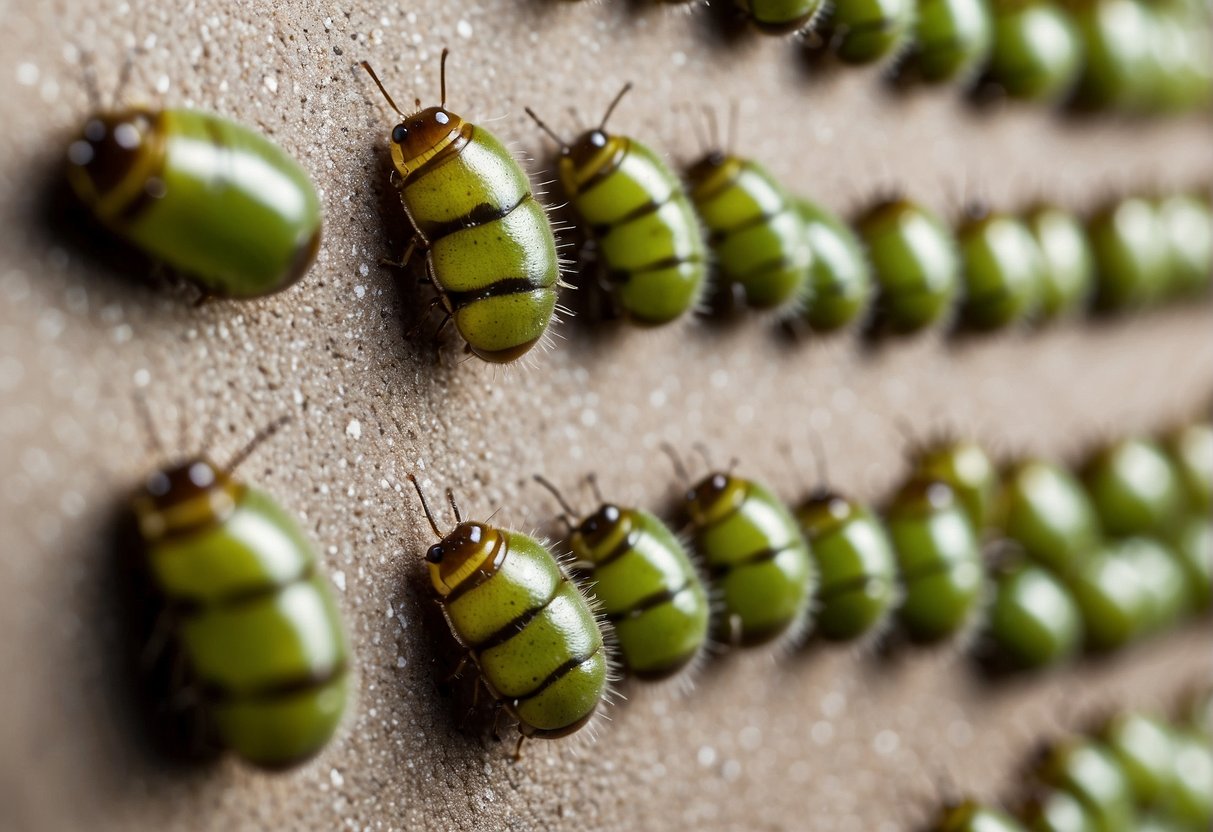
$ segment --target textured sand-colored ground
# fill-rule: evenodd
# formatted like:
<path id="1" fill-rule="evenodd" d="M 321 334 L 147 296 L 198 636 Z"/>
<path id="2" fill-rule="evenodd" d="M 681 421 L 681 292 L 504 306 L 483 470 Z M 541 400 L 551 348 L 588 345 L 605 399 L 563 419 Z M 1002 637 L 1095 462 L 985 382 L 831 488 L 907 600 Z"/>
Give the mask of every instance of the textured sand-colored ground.
<path id="1" fill-rule="evenodd" d="M 849 339 L 792 345 L 755 320 L 734 328 L 697 325 L 650 334 L 565 324 L 559 346 L 526 369 L 488 368 L 404 339 L 419 302 L 412 288 L 376 262 L 403 239 L 399 215 L 386 222 L 382 153 L 389 117 L 356 61 L 371 59 L 400 100 L 436 97 L 438 50 L 452 46 L 449 106 L 541 158 L 551 151 L 521 111 L 529 103 L 571 133 L 570 107 L 596 114 L 625 79 L 638 82 L 614 122 L 685 163 L 698 147 L 678 106 L 742 102 L 741 146 L 795 188 L 845 211 L 880 189 L 901 188 L 953 215 L 967 195 L 1014 208 L 1043 193 L 1079 209 L 1118 189 L 1211 181 L 1210 123 L 1083 123 L 1013 107 L 976 113 L 952 92 L 895 94 L 873 72 L 809 73 L 791 41 L 720 37 L 710 14 L 685 15 L 636 3 L 458 2 L 58 2 L 0 4 L 0 429 L 0 673 L 0 827 L 7 829 L 656 829 L 663 828 L 893 830 L 919 823 L 943 780 L 991 799 L 1007 793 L 1034 739 L 1115 705 L 1164 704 L 1182 687 L 1213 672 L 1208 622 L 1116 657 L 1043 678 L 987 686 L 954 651 L 895 655 L 817 649 L 782 658 L 766 650 L 711 663 L 690 696 L 632 686 L 595 744 L 535 743 L 517 766 L 502 746 L 461 735 L 432 668 L 434 633 L 423 626 L 419 555 L 429 538 L 403 474 L 456 489 L 467 511 L 521 527 L 551 530 L 552 502 L 528 480 L 536 471 L 569 485 L 591 470 L 618 499 L 660 505 L 676 484 L 657 444 L 699 441 L 794 499 L 813 486 L 808 427 L 822 435 L 835 484 L 875 499 L 903 472 L 901 422 L 919 434 L 948 429 L 970 432 L 1001 453 L 1038 452 L 1074 457 L 1100 436 L 1162 427 L 1208 401 L 1213 373 L 1210 307 L 1166 310 L 1133 320 L 960 342 L 929 337 L 869 350 Z M 134 414 L 131 393 L 142 383 L 169 447 L 192 450 L 209 434 L 220 459 L 280 413 L 295 419 L 242 469 L 305 519 L 337 587 L 357 657 L 356 698 L 343 734 L 312 764 L 285 775 L 261 775 L 230 761 L 201 769 L 169 767 L 139 741 L 121 656 L 109 528 L 116 504 L 153 461 Z M 125 55 L 137 54 L 126 99 L 208 107 L 264 129 L 300 158 L 323 190 L 328 232 L 316 269 L 294 290 L 264 301 L 190 306 L 190 296 L 99 250 L 52 193 L 63 145 L 88 108 L 77 50 L 93 52 L 102 91 L 112 90 Z"/>

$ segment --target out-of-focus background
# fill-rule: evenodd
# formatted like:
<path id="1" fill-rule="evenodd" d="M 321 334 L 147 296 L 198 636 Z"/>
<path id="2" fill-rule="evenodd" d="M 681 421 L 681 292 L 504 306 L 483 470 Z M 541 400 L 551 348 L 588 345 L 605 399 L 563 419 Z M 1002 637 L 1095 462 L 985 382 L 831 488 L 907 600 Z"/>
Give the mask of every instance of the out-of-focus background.
<path id="1" fill-rule="evenodd" d="M 511 747 L 462 734 L 453 703 L 438 691 L 434 645 L 447 634 L 429 627 L 420 555 L 431 540 L 404 474 L 415 471 L 433 492 L 453 487 L 468 513 L 522 529 L 555 532 L 553 501 L 529 480 L 536 472 L 570 485 L 592 471 L 619 501 L 664 506 L 678 486 L 658 444 L 705 442 L 713 456 L 798 501 L 816 484 L 809 430 L 821 435 L 834 484 L 876 501 L 905 473 L 906 435 L 972 435 L 1000 456 L 1037 453 L 1074 461 L 1100 439 L 1161 429 L 1200 410 L 1213 391 L 1213 312 L 1207 303 L 976 339 L 921 337 L 873 346 L 851 336 L 792 344 L 761 318 L 731 328 L 692 323 L 653 332 L 563 324 L 556 348 L 527 367 L 491 367 L 405 336 L 423 303 L 410 281 L 379 265 L 406 237 L 384 165 L 389 113 L 357 62 L 371 60 L 399 101 L 436 102 L 440 48 L 450 46 L 448 106 L 528 153 L 535 181 L 548 181 L 552 148 L 522 113 L 529 104 L 565 133 L 598 114 L 625 80 L 637 83 L 612 122 L 684 164 L 699 152 L 687 108 L 741 106 L 739 146 L 792 188 L 846 214 L 881 192 L 905 191 L 953 219 L 970 198 L 1015 210 L 1044 195 L 1080 212 L 1121 191 L 1175 188 L 1213 181 L 1208 115 L 1153 120 L 1083 119 L 1010 103 L 974 108 L 954 88 L 895 90 L 879 68 L 829 71 L 807 65 L 795 40 L 723 35 L 719 14 L 614 0 L 586 4 L 530 1 L 141 2 L 0 3 L 0 462 L 0 827 L 13 830 L 120 829 L 731 829 L 900 830 L 918 825 L 945 793 L 1005 797 L 1036 742 L 1123 706 L 1163 707 L 1213 671 L 1208 620 L 1107 658 L 1024 679 L 985 681 L 957 644 L 933 650 L 816 647 L 790 654 L 761 649 L 708 662 L 691 693 L 629 684 L 595 741 L 532 743 L 516 765 Z M 206 441 L 222 459 L 278 415 L 294 421 L 241 469 L 301 517 L 319 547 L 352 636 L 356 695 L 341 735 L 308 766 L 283 774 L 261 774 L 231 759 L 204 766 L 170 765 L 142 739 L 123 655 L 114 520 L 131 488 L 155 462 L 132 402 L 142 389 L 168 447 L 187 453 Z M 304 164 L 323 193 L 326 238 L 315 268 L 297 287 L 267 300 L 191 305 L 192 294 L 85 231 L 60 196 L 63 147 L 89 111 L 83 54 L 93 63 L 103 96 L 116 87 L 124 60 L 134 59 L 125 101 L 204 107 L 264 130 Z"/>

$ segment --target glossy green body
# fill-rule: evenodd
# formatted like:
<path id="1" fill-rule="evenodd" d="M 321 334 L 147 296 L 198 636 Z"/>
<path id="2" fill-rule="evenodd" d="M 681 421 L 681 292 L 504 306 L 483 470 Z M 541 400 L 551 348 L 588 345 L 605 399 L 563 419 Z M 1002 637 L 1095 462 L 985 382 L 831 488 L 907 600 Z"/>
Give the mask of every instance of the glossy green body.
<path id="1" fill-rule="evenodd" d="M 1099 822 L 1074 795 L 1064 790 L 1046 789 L 1043 794 L 1032 801 L 1019 813 L 1027 828 L 1033 832 L 1101 832 Z"/>
<path id="2" fill-rule="evenodd" d="M 690 198 L 709 235 L 708 239 L 721 290 L 733 285 L 739 286 L 749 307 L 772 310 L 803 298 L 812 262 L 812 254 L 806 237 L 804 223 L 792 198 L 763 167 L 753 161 L 714 153 L 692 166 L 688 172 Z"/>
<path id="3" fill-rule="evenodd" d="M 1158 200 L 1156 204 L 1159 220 L 1164 230 L 1169 248 L 1169 280 L 1168 293 L 1179 296 L 1207 293 L 1213 281 L 1213 209 L 1207 196 L 1179 193 Z"/>
<path id="4" fill-rule="evenodd" d="M 1094 258 L 1083 225 L 1072 213 L 1053 206 L 1039 205 L 1027 213 L 1025 220 L 1039 247 L 1042 259 L 1042 266 L 1037 313 L 1042 320 L 1050 320 L 1069 316 L 1083 309 L 1088 301 L 1094 285 Z"/>
<path id="5" fill-rule="evenodd" d="M 1207 830 L 1213 827 L 1213 746 L 1207 737 L 1188 730 L 1176 730 L 1173 736 L 1175 745 L 1174 770 L 1174 786 L 1168 802 L 1169 813 L 1189 830 Z"/>
<path id="6" fill-rule="evenodd" d="M 689 503 L 695 545 L 709 573 L 709 580 L 721 601 L 720 638 L 748 645 L 766 642 L 788 632 L 799 637 L 806 625 L 817 580 L 810 552 L 793 516 L 777 497 L 755 481 L 713 473 L 695 488 Z"/>
<path id="7" fill-rule="evenodd" d="M 925 642 L 938 641 L 954 634 L 964 627 L 980 600 L 984 580 L 979 542 L 970 522 L 950 488 L 939 482 L 910 481 L 898 494 L 885 512 L 886 525 L 896 556 L 904 594 L 897 616 L 912 639 Z"/>
<path id="8" fill-rule="evenodd" d="M 1116 553 L 1130 562 L 1136 571 L 1136 581 L 1144 589 L 1148 600 L 1141 622 L 1143 631 L 1154 632 L 1167 629 L 1188 611 L 1190 599 L 1187 583 L 1188 575 L 1174 550 L 1162 542 L 1146 537 L 1125 538 L 1116 545 Z"/>
<path id="9" fill-rule="evenodd" d="M 958 805 L 945 808 L 937 819 L 933 821 L 929 828 L 930 832 L 1024 832 L 1024 828 L 1019 822 L 1000 810 L 969 801 Z"/>
<path id="10" fill-rule="evenodd" d="M 442 599 L 444 612 L 453 633 L 474 661 L 491 694 L 518 719 L 524 736 L 558 737 L 580 728 L 593 714 L 605 694 L 608 682 L 608 662 L 602 632 L 586 598 L 564 574 L 551 552 L 536 539 L 513 531 L 498 530 L 490 567 L 485 567 Z"/>
<path id="11" fill-rule="evenodd" d="M 347 649 L 340 618 L 325 579 L 317 574 L 314 551 L 292 518 L 262 491 L 240 486 L 229 512 L 193 529 L 148 540 L 147 561 L 152 579 L 176 614 L 176 636 L 222 744 L 253 764 L 273 768 L 295 764 L 317 753 L 336 731 L 345 706 Z"/>
<path id="12" fill-rule="evenodd" d="M 1127 778 L 1114 755 L 1102 744 L 1087 739 L 1076 739 L 1062 744 L 1048 751 L 1038 765 L 1037 774 L 1043 783 L 1072 794 L 1093 817 L 1100 832 L 1132 832 L 1134 815 L 1131 789 Z"/>
<path id="13" fill-rule="evenodd" d="M 890 55 L 907 42 L 913 24 L 915 8 L 913 0 L 833 0 L 831 13 L 825 17 L 823 30 L 836 56 L 847 64 L 870 64 Z"/>
<path id="14" fill-rule="evenodd" d="M 812 552 L 818 576 L 818 588 L 815 601 L 817 610 L 815 629 L 822 637 L 832 640 L 851 640 L 871 631 L 885 620 L 897 601 L 897 576 L 896 561 L 889 538 L 879 518 L 865 506 L 835 495 L 821 494 L 797 509 L 796 518 Z"/>
<path id="15" fill-rule="evenodd" d="M 953 237 L 948 229 L 935 215 L 918 205 L 902 200 L 878 204 L 858 218 L 854 225 L 865 245 L 878 287 L 878 313 L 883 323 L 896 333 L 911 333 L 925 328 L 949 315 L 960 280 L 960 264 Z"/>
<path id="16" fill-rule="evenodd" d="M 277 145 L 255 131 L 210 113 L 179 108 L 154 113 L 139 111 L 121 116 L 104 116 L 90 120 L 83 137 L 71 146 L 69 179 L 80 196 L 106 225 L 161 261 L 196 280 L 208 294 L 244 298 L 266 295 L 286 288 L 304 275 L 314 259 L 320 242 L 321 212 L 319 197 L 305 170 Z M 138 146 L 106 171 L 106 185 L 99 185 L 88 166 L 75 163 L 94 156 L 86 137 L 107 118 L 122 119 L 144 126 L 133 132 Z"/>
<path id="17" fill-rule="evenodd" d="M 1179 476 L 1189 511 L 1207 516 L 1213 508 L 1213 424 L 1206 422 L 1195 422 L 1173 430 L 1164 439 L 1164 445 Z"/>
<path id="18" fill-rule="evenodd" d="M 554 236 L 544 208 L 535 200 L 526 174 L 498 139 L 485 129 L 451 116 L 458 139 L 446 138 L 435 156 L 419 163 L 398 184 L 400 198 L 420 243 L 426 251 L 428 275 L 441 296 L 458 332 L 478 356 L 494 362 L 512 361 L 530 349 L 544 335 L 555 311 L 559 270 Z"/>
<path id="19" fill-rule="evenodd" d="M 1154 601 L 1150 589 L 1144 585 L 1136 563 L 1123 555 L 1115 545 L 1102 547 L 1067 574 L 1066 582 L 1082 614 L 1086 646 L 1094 650 L 1110 650 L 1122 647 L 1145 632 L 1150 623 Z"/>
<path id="20" fill-rule="evenodd" d="M 770 34 L 785 34 L 809 27 L 823 7 L 825 0 L 735 0 L 736 4 L 758 30 Z"/>
<path id="21" fill-rule="evenodd" d="M 1153 19 L 1140 0 L 1066 0 L 1066 4 L 1075 23 L 1083 43 L 1083 67 L 1075 94 L 1077 102 L 1086 107 L 1129 109 L 1142 109 L 1147 103 L 1155 76 L 1151 59 Z"/>
<path id="22" fill-rule="evenodd" d="M 708 636 L 710 612 L 706 591 L 681 542 L 658 518 L 644 511 L 605 506 L 576 528 L 570 538 L 572 553 L 589 578 L 588 592 L 598 600 L 602 612 L 614 627 L 618 648 L 626 671 L 641 678 L 657 679 L 669 676 L 691 663 L 703 650 Z"/>
<path id="23" fill-rule="evenodd" d="M 1175 788 L 1174 769 L 1176 750 L 1173 731 L 1163 720 L 1146 714 L 1130 712 L 1116 715 L 1099 730 L 1099 738 L 1114 755 L 1127 778 L 1137 805 L 1146 808 L 1164 805 Z"/>
<path id="24" fill-rule="evenodd" d="M 1185 500 L 1180 476 L 1161 446 L 1153 441 L 1140 438 L 1128 438 L 1116 442 L 1095 453 L 1084 467 L 1083 478 L 1105 532 L 1114 535 L 1159 534 L 1170 530 L 1184 506 Z"/>
<path id="25" fill-rule="evenodd" d="M 1152 86 L 1152 97 L 1148 103 L 1152 108 L 1168 112 L 1177 112 L 1203 108 L 1207 109 L 1213 99 L 1213 62 L 1209 58 L 1213 53 L 1213 12 L 1207 4 L 1187 3 L 1182 0 L 1162 0 L 1147 8 L 1153 21 L 1150 57 L 1156 77 Z"/>
<path id="26" fill-rule="evenodd" d="M 1142 307 L 1159 297 L 1167 287 L 1170 252 L 1166 233 L 1154 205 L 1147 200 L 1133 197 L 1111 204 L 1095 214 L 1088 222 L 1087 231 L 1096 263 L 1096 305 L 1104 311 L 1119 311 Z"/>
<path id="27" fill-rule="evenodd" d="M 943 482 L 951 488 L 980 538 L 991 520 L 998 489 L 998 474 L 993 462 L 981 446 L 972 441 L 962 440 L 953 442 L 943 442 L 929 446 L 916 453 L 912 466 L 914 476 L 923 480 Z"/>
<path id="28" fill-rule="evenodd" d="M 1054 463 L 1042 460 L 1027 460 L 1017 464 L 1005 473 L 998 514 L 1000 527 L 1006 536 L 1019 543 L 1027 555 L 1056 574 L 1063 576 L 1080 567 L 1098 544 L 1101 534 L 1095 510 L 1082 484 L 1069 471 Z"/>
<path id="29" fill-rule="evenodd" d="M 598 242 L 614 297 L 630 320 L 643 325 L 658 325 L 670 322 L 694 308 L 703 294 L 708 260 L 704 231 L 680 179 L 657 154 L 641 143 L 626 137 L 604 135 L 602 148 L 590 159 L 579 165 L 572 154 L 562 155 L 559 165 L 560 178 L 578 216 Z"/>
<path id="30" fill-rule="evenodd" d="M 1034 311 L 1038 299 L 1044 264 L 1040 249 L 1027 226 L 1019 218 L 1003 214 L 990 214 L 964 223 L 956 231 L 962 263 L 963 286 L 962 319 L 966 326 L 978 330 L 996 330 L 1024 320 Z"/>
<path id="31" fill-rule="evenodd" d="M 1213 687 L 1205 687 L 1190 692 L 1181 704 L 1179 716 L 1179 727 L 1183 730 L 1188 730 L 1213 744 Z"/>
<path id="32" fill-rule="evenodd" d="M 1149 24 L 1147 35 L 1148 43 L 1146 65 L 1150 73 L 1150 79 L 1144 83 L 1148 99 L 1143 102 L 1144 109 L 1154 112 L 1179 112 L 1190 106 L 1189 96 L 1190 71 L 1194 63 L 1187 53 L 1193 41 L 1188 38 L 1188 29 L 1195 21 L 1187 14 L 1177 13 L 1176 7 L 1184 4 L 1150 3 L 1145 11 Z"/>
<path id="33" fill-rule="evenodd" d="M 799 200 L 798 205 L 812 257 L 812 261 L 804 306 L 805 319 L 815 332 L 832 332 L 851 324 L 866 312 L 873 290 L 871 269 L 863 248 L 853 230 L 832 212 L 806 200 Z"/>
<path id="34" fill-rule="evenodd" d="M 987 59 L 992 46 L 993 30 L 990 12 L 984 0 L 919 0 L 914 29 L 911 65 L 917 76 L 928 82 L 934 83 L 970 77 Z"/>
<path id="35" fill-rule="evenodd" d="M 1000 653 L 1018 667 L 1035 668 L 1059 663 L 1071 657 L 1082 645 L 1082 621 L 1077 605 L 1066 587 L 1048 571 L 1034 564 L 1024 563 L 997 577 L 995 600 L 988 614 L 989 634 Z"/>
<path id="36" fill-rule="evenodd" d="M 1208 610 L 1213 603 L 1213 525 L 1207 515 L 1194 515 L 1179 520 L 1174 530 L 1169 536 L 1169 542 L 1185 573 L 1188 590 L 1188 607 L 1195 611 Z"/>
<path id="37" fill-rule="evenodd" d="M 1041 101 L 1055 100 L 1067 94 L 1077 80 L 1082 64 L 1082 43 L 1079 33 L 1070 19 L 1052 0 L 991 0 L 994 33 L 993 44 L 986 72 L 989 79 L 1013 98 Z"/>

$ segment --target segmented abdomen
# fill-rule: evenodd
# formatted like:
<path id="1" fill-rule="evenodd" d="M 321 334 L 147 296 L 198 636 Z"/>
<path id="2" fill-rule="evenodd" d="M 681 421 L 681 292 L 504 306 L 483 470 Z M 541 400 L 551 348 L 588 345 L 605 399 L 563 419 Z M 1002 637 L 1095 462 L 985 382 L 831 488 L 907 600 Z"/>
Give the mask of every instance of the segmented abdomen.
<path id="1" fill-rule="evenodd" d="M 726 281 L 741 284 L 749 306 L 762 309 L 774 308 L 797 299 L 805 289 L 812 260 L 803 219 L 791 198 L 762 167 L 750 161 L 731 157 L 691 189 L 691 195 L 696 209 L 709 231 L 709 240 L 720 274 Z"/>
<path id="2" fill-rule="evenodd" d="M 706 251 L 702 229 L 680 180 L 651 149 L 627 137 L 611 136 L 611 152 L 605 162 L 571 192 L 575 208 L 599 242 L 615 295 L 628 316 L 639 323 L 655 325 L 670 322 L 695 306 L 702 293 L 706 271 Z"/>
<path id="3" fill-rule="evenodd" d="M 565 577 L 552 555 L 539 542 L 519 533 L 503 531 L 501 545 L 507 550 L 491 557 L 492 568 L 482 569 L 443 600 L 448 619 L 459 640 L 469 649 L 490 689 L 520 721 L 524 735 L 558 737 L 575 731 L 589 720 L 606 691 L 607 663 L 600 627 L 580 589 Z"/>
<path id="4" fill-rule="evenodd" d="M 522 353 L 542 337 L 554 313 L 559 269 L 554 236 L 545 211 L 533 197 L 526 174 L 494 136 L 485 130 L 465 122 L 460 141 L 435 155 L 410 175 L 401 190 L 401 199 L 421 241 L 428 245 L 429 276 L 445 298 L 458 331 L 480 356 L 508 360 Z"/>
<path id="5" fill-rule="evenodd" d="M 324 745 L 338 725 L 345 704 L 347 649 L 338 612 L 324 579 L 317 575 L 313 551 L 288 515 L 261 491 L 246 489 L 230 515 L 215 524 L 198 526 L 152 541 L 148 554 L 150 571 L 175 617 L 179 641 L 223 743 L 248 761 L 270 767 L 286 766 L 311 756 Z"/>
<path id="6" fill-rule="evenodd" d="M 654 679 L 671 675 L 694 659 L 706 642 L 709 622 L 709 607 L 703 585 L 678 538 L 657 518 L 643 511 L 629 510 L 624 517 L 630 531 L 598 560 L 593 570 L 591 591 L 601 603 L 604 614 L 614 627 L 621 654 L 628 671 L 640 677 Z"/>
<path id="7" fill-rule="evenodd" d="M 167 110 L 157 115 L 152 126 L 158 140 L 114 188 L 125 197 L 104 220 L 150 254 L 195 278 L 214 294 L 238 297 L 258 296 L 280 290 L 296 282 L 312 264 L 320 243 L 321 213 L 318 195 L 305 171 L 278 146 L 252 130 L 209 113 L 187 110 Z"/>
<path id="8" fill-rule="evenodd" d="M 807 619 L 810 598 L 816 586 L 816 576 L 808 548 L 792 516 L 774 496 L 763 487 L 751 482 L 745 498 L 733 510 L 717 520 L 696 530 L 696 544 L 703 556 L 711 579 L 721 592 L 724 609 L 722 636 L 731 637 L 730 626 L 739 626 L 741 643 L 754 644 L 770 640 Z"/>

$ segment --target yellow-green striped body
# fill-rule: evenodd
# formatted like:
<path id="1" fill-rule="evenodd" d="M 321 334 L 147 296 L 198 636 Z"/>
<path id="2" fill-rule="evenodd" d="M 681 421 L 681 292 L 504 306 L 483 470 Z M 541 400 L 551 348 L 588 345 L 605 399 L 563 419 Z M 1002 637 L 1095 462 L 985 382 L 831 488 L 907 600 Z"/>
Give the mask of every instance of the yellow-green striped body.
<path id="1" fill-rule="evenodd" d="M 574 556 L 590 574 L 590 591 L 601 605 L 602 611 L 614 627 L 616 639 L 626 670 L 640 678 L 658 679 L 670 676 L 692 662 L 701 652 L 708 638 L 709 606 L 705 589 L 681 542 L 658 518 L 646 512 L 606 505 L 580 525 L 569 539 Z"/>
<path id="2" fill-rule="evenodd" d="M 884 325 L 897 334 L 918 332 L 950 315 L 960 280 L 960 262 L 953 233 L 942 221 L 926 208 L 915 203 L 899 199 L 878 203 L 859 216 L 853 224 L 866 247 L 878 289 L 877 311 Z"/>
<path id="3" fill-rule="evenodd" d="M 819 578 L 816 630 L 822 637 L 831 640 L 847 640 L 856 638 L 879 627 L 897 602 L 897 565 L 890 541 L 880 521 L 866 506 L 827 492 L 821 492 L 797 510 L 796 517 L 810 547 Z"/>
<path id="4" fill-rule="evenodd" d="M 848 325 L 867 312 L 869 301 L 873 292 L 873 280 L 866 254 L 854 230 L 829 210 L 806 200 L 798 202 L 812 256 L 812 263 L 804 308 L 805 319 L 814 331 L 831 332 Z"/>
<path id="5" fill-rule="evenodd" d="M 230 482 L 206 463 L 194 462 L 177 470 L 176 481 L 159 474 L 149 484 L 172 482 L 175 488 L 167 497 L 155 488 L 136 498 L 135 509 L 147 547 L 147 564 L 154 585 L 162 592 L 180 649 L 222 744 L 250 762 L 273 769 L 295 764 L 319 751 L 336 730 L 346 702 L 347 649 L 339 614 L 323 577 L 317 575 L 315 554 L 293 520 L 265 493 Z M 215 484 L 192 488 L 211 479 Z M 191 485 L 181 476 L 193 476 Z"/>
<path id="6" fill-rule="evenodd" d="M 562 154 L 559 166 L 561 182 L 579 218 L 598 242 L 613 297 L 630 320 L 643 325 L 666 324 L 694 308 L 702 297 L 707 269 L 707 257 L 703 231 L 684 188 L 676 174 L 648 147 L 628 137 L 609 135 L 597 130 L 588 132 Z"/>
<path id="7" fill-rule="evenodd" d="M 431 574 L 453 634 L 475 663 L 488 692 L 518 721 L 523 735 L 553 739 L 574 732 L 588 722 L 607 690 L 608 667 L 602 632 L 587 600 L 575 584 L 565 576 L 553 555 L 541 543 L 523 534 L 465 522 L 436 547 L 450 550 L 438 565 L 431 554 Z M 458 572 L 444 575 L 447 564 Z M 467 543 L 469 532 L 476 536 Z"/>
<path id="8" fill-rule="evenodd" d="M 490 362 L 509 362 L 523 355 L 542 338 L 555 312 L 559 268 L 554 235 L 544 209 L 534 198 L 525 172 L 492 133 L 440 108 L 428 108 L 393 129 L 393 161 L 401 177 L 398 186 L 401 200 L 415 233 L 415 240 L 426 252 L 428 274 L 461 336 L 476 355 Z"/>
<path id="9" fill-rule="evenodd" d="M 909 636 L 919 642 L 937 642 L 959 632 L 970 619 L 980 600 L 984 581 L 979 540 L 970 520 L 950 487 L 942 482 L 911 478 L 901 489 L 886 510 L 886 526 L 896 554 L 904 592 L 898 615 Z"/>
<path id="10" fill-rule="evenodd" d="M 321 227 L 320 200 L 306 172 L 278 146 L 255 131 L 210 113 L 179 108 L 155 112 L 142 110 L 100 114 L 89 119 L 81 135 L 69 148 L 68 178 L 77 194 L 103 223 L 154 257 L 196 280 L 209 294 L 242 298 L 265 295 L 291 286 L 308 270 L 318 251 Z"/>
<path id="11" fill-rule="evenodd" d="M 787 632 L 800 635 L 808 622 L 809 606 L 818 580 L 809 549 L 792 514 L 769 490 L 754 482 L 718 473 L 707 476 L 690 494 L 688 502 L 694 530 L 695 545 L 705 563 L 711 583 L 718 592 L 723 606 L 720 637 L 746 645 L 765 643 Z"/>
<path id="12" fill-rule="evenodd" d="M 992 516 L 999 489 L 998 475 L 995 463 L 980 445 L 970 439 L 942 442 L 925 447 L 917 453 L 913 463 L 914 472 L 920 479 L 943 482 L 951 488 L 960 505 L 970 520 L 979 539 L 985 532 Z"/>
<path id="13" fill-rule="evenodd" d="M 692 167 L 688 173 L 691 199 L 709 234 L 709 242 L 723 285 L 735 284 L 741 287 L 748 305 L 760 309 L 772 309 L 797 301 L 805 292 L 812 263 L 812 255 L 803 218 L 789 194 L 756 162 L 714 152 Z"/>
<path id="14" fill-rule="evenodd" d="M 1135 813 L 1132 801 L 1133 795 L 1127 775 L 1111 751 L 1101 742 L 1084 738 L 1074 738 L 1046 751 L 1037 764 L 1035 773 L 1038 780 L 1049 787 L 1072 794 L 1095 821 L 1096 828 L 1104 832 L 1135 829 Z"/>

